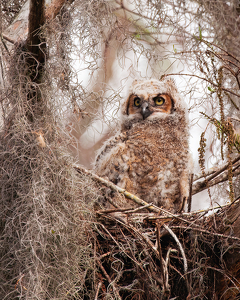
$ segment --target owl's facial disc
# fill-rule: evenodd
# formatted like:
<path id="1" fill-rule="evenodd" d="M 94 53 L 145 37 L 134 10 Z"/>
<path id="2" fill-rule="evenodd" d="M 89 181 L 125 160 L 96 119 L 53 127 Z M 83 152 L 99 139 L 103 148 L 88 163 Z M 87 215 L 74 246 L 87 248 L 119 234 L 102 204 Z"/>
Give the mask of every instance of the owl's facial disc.
<path id="1" fill-rule="evenodd" d="M 167 94 L 155 93 L 157 94 L 142 93 L 137 94 L 131 94 L 128 99 L 127 104 L 126 111 L 126 115 L 130 116 L 131 119 L 141 120 L 145 120 L 149 117 L 151 119 L 160 117 L 160 113 L 162 118 L 164 113 L 165 115 L 170 114 L 174 112 L 174 103 L 170 96 Z"/>

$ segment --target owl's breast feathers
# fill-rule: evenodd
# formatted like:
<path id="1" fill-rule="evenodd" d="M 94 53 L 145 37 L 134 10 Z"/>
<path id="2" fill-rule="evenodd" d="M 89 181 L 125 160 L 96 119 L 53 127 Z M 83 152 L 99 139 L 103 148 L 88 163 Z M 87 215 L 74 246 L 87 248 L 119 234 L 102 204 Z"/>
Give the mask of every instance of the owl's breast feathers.
<path id="1" fill-rule="evenodd" d="M 128 130 L 119 134 L 107 141 L 97 158 L 95 168 L 96 173 L 100 176 L 107 177 L 111 181 L 148 202 L 152 202 L 157 205 L 175 212 L 179 210 L 182 204 L 183 198 L 188 191 L 188 162 L 189 158 L 188 149 L 188 128 L 186 125 L 185 113 L 175 115 L 170 115 L 165 118 L 148 121 L 147 120 L 136 123 Z"/>

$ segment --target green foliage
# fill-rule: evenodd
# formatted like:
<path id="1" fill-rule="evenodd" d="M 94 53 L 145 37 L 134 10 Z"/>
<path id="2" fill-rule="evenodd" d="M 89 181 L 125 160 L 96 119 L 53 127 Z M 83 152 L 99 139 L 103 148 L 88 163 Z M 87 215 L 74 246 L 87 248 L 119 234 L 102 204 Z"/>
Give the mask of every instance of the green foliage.
<path id="1" fill-rule="evenodd" d="M 199 40 L 202 41 L 202 31 L 200 25 L 199 28 Z"/>

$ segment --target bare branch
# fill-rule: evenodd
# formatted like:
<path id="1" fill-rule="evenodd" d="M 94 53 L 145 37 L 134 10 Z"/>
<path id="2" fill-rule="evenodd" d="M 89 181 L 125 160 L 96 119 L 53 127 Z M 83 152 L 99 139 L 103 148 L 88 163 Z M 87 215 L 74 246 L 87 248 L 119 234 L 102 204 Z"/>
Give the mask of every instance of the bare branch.
<path id="1" fill-rule="evenodd" d="M 193 185 L 193 195 L 198 193 L 208 188 L 223 182 L 228 180 L 228 172 L 224 172 L 216 178 L 215 177 L 210 181 L 208 181 L 208 187 L 206 185 L 206 181 L 197 182 L 197 183 Z M 234 172 L 238 167 L 239 169 L 239 165 L 237 165 L 233 170 L 233 177 L 235 177 L 239 175 L 240 173 L 240 171 L 238 171 Z"/>

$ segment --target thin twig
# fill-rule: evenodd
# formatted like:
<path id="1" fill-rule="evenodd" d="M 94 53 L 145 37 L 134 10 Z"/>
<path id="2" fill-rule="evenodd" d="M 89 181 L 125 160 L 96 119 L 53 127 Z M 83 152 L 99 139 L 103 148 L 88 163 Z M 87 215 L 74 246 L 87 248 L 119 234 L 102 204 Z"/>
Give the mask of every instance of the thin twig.
<path id="1" fill-rule="evenodd" d="M 193 178 L 193 174 L 194 176 L 193 172 L 190 177 L 190 186 L 189 190 L 188 203 L 188 212 L 192 211 L 191 210 L 192 198 L 192 192 Z"/>
<path id="2" fill-rule="evenodd" d="M 184 270 L 185 274 L 187 273 L 188 269 L 187 261 L 185 253 L 181 244 L 179 240 L 173 231 L 165 224 L 163 224 L 163 226 L 169 233 L 174 239 L 176 242 L 179 248 L 183 258 L 184 266 Z"/>
<path id="3" fill-rule="evenodd" d="M 123 299 L 121 298 L 117 289 L 114 282 L 113 282 L 103 266 L 99 260 L 95 260 L 97 261 L 97 263 L 104 274 L 104 275 L 108 281 L 109 283 L 109 285 L 111 285 L 115 294 L 116 294 L 118 300 L 119 300 Z"/>
<path id="4" fill-rule="evenodd" d="M 102 214 L 106 214 L 118 212 L 126 213 L 124 212 L 129 211 L 129 208 L 115 208 L 117 209 L 112 209 L 102 210 L 96 211 L 96 213 L 102 215 Z"/>
<path id="5" fill-rule="evenodd" d="M 124 212 L 124 213 L 128 214 L 137 213 L 140 211 L 153 205 L 153 203 L 149 203 L 149 204 L 144 206 L 129 210 Z"/>
<path id="6" fill-rule="evenodd" d="M 211 81 L 210 80 L 203 77 L 199 76 L 195 74 L 178 73 L 177 73 L 172 73 L 164 75 L 164 77 L 169 76 L 179 75 L 184 76 L 188 76 L 195 77 L 208 82 L 209 83 L 213 86 L 215 87 L 219 87 L 217 86 L 219 85 Z M 240 95 L 237 94 L 230 90 L 223 87 L 222 86 L 222 90 L 227 92 L 238 97 L 240 97 Z"/>
<path id="7" fill-rule="evenodd" d="M 226 274 L 226 271 L 219 269 L 209 266 L 207 266 L 207 268 L 218 272 L 222 274 L 227 277 L 227 278 L 235 287 L 238 291 L 239 293 L 240 291 L 239 286 L 240 282 L 235 278 L 229 274 Z M 234 278 L 237 282 L 237 285 L 234 281 Z"/>
<path id="8" fill-rule="evenodd" d="M 150 203 L 149 204 L 144 206 L 133 209 L 127 208 L 122 209 L 120 208 L 104 210 L 100 210 L 95 213 L 99 214 L 104 214 L 117 212 L 121 212 L 127 214 L 138 213 L 140 211 L 153 205 L 154 204 Z"/>
<path id="9" fill-rule="evenodd" d="M 142 269 L 141 263 L 140 265 L 139 263 L 135 258 L 130 256 L 125 250 L 117 241 L 113 236 L 103 224 L 101 224 L 102 227 L 112 239 L 121 251 L 131 260 L 136 264 Z M 112 216 L 108 216 L 108 218 L 114 220 L 119 223 L 126 227 L 128 230 L 129 228 L 129 226 L 128 226 L 124 223 L 120 221 L 120 220 L 113 217 Z"/>
<path id="10" fill-rule="evenodd" d="M 240 238 L 234 237 L 235 236 L 226 235 L 218 233 L 208 231 L 198 227 L 192 227 L 191 230 L 198 231 L 202 233 L 205 233 L 209 235 L 212 235 L 226 239 L 230 239 L 238 241 L 240 241 Z M 184 226 L 172 226 L 172 228 L 179 229 L 186 229 L 186 227 Z"/>
<path id="11" fill-rule="evenodd" d="M 97 289 L 94 300 L 98 300 L 98 296 L 101 286 L 102 288 L 102 283 L 101 280 L 98 284 Z"/>
<path id="12" fill-rule="evenodd" d="M 13 44 L 15 44 L 15 41 L 4 34 L 2 34 L 2 38 Z"/>
<path id="13" fill-rule="evenodd" d="M 179 248 L 183 259 L 184 271 L 184 276 L 186 281 L 186 285 L 189 292 L 190 288 L 190 287 L 187 276 L 188 268 L 186 256 L 182 246 L 178 238 L 174 232 L 165 224 L 163 224 L 164 227 L 174 239 L 176 242 Z M 166 265 L 167 263 L 167 258 L 166 260 Z"/>
<path id="14" fill-rule="evenodd" d="M 163 281 L 164 290 L 166 290 L 168 285 L 168 282 L 166 280 L 166 274 L 167 276 L 165 268 L 166 266 L 164 260 L 162 256 L 161 244 L 160 237 L 160 226 L 158 222 L 157 227 L 157 242 L 159 255 L 160 259 L 159 258 L 160 266 L 160 270 L 162 275 Z"/>
<path id="15" fill-rule="evenodd" d="M 169 248 L 167 252 L 165 263 L 166 280 L 167 286 L 169 291 L 169 286 L 168 282 L 169 278 L 168 267 L 169 264 L 170 266 L 170 253 L 177 252 L 177 250 L 170 248 Z M 182 276 L 182 273 L 181 276 L 183 277 L 185 276 Z"/>
<path id="16" fill-rule="evenodd" d="M 100 260 L 106 257 L 107 255 L 108 257 L 111 253 L 111 251 L 108 252 L 103 254 L 98 257 L 99 261 Z"/>

